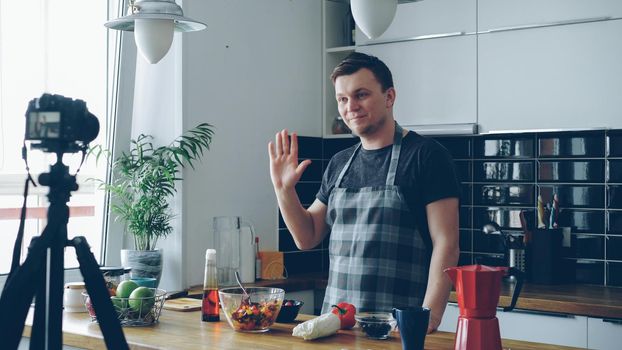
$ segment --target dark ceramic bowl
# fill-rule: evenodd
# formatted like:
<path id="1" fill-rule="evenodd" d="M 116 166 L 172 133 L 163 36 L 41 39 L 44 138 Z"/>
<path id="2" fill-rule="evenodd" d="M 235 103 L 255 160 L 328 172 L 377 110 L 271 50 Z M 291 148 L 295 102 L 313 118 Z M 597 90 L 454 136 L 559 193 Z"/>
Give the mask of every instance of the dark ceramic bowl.
<path id="1" fill-rule="evenodd" d="M 293 322 L 296 318 L 304 302 L 296 300 L 291 300 L 285 299 L 282 304 L 281 309 L 277 317 L 276 322 L 283 323 L 288 323 Z"/>

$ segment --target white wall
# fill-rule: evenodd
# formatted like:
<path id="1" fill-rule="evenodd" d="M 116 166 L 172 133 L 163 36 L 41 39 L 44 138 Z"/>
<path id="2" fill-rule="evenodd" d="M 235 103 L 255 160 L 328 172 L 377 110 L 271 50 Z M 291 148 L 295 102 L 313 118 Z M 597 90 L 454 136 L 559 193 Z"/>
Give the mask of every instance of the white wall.
<path id="1" fill-rule="evenodd" d="M 185 0 L 184 13 L 188 16 L 207 23 L 207 31 L 183 34 L 183 128 L 188 129 L 202 122 L 208 122 L 216 127 L 212 147 L 195 170 L 185 172 L 183 187 L 183 220 L 188 286 L 202 283 L 205 248 L 212 247 L 212 220 L 213 216 L 230 215 L 241 216 L 254 223 L 263 250 L 277 250 L 277 206 L 269 176 L 267 144 L 278 130 L 286 128 L 308 136 L 321 136 L 321 85 L 322 79 L 321 0 L 227 0 L 193 1 Z"/>

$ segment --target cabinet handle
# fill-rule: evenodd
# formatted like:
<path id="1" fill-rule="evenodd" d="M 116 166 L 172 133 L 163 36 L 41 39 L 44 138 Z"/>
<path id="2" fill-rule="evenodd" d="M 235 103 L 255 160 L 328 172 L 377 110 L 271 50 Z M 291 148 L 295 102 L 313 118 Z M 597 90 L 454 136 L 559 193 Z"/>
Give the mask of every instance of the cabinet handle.
<path id="1" fill-rule="evenodd" d="M 533 310 L 519 309 L 515 309 L 509 312 L 512 312 L 510 313 L 527 314 L 545 316 L 553 317 L 558 318 L 564 318 L 566 319 L 571 318 L 575 318 L 575 315 L 552 312 L 540 311 Z M 497 307 L 497 311 L 503 311 L 503 308 Z"/>
<path id="2" fill-rule="evenodd" d="M 618 325 L 622 325 L 622 319 L 602 319 L 603 322 L 610 323 Z"/>
<path id="3" fill-rule="evenodd" d="M 465 35 L 465 32 L 451 32 L 449 33 L 444 33 L 436 34 L 424 35 L 413 37 L 397 39 L 392 39 L 375 41 L 362 44 L 356 46 L 367 46 L 383 44 L 413 41 L 432 39 L 443 38 L 458 36 Z"/>
<path id="4" fill-rule="evenodd" d="M 521 25 L 504 27 L 492 29 L 484 31 L 478 32 L 478 34 L 492 33 L 508 31 L 517 30 L 545 27 L 565 25 L 585 23 L 603 21 L 608 20 L 612 18 L 611 16 L 604 16 L 602 17 L 598 17 L 578 19 L 564 20 L 547 23 Z"/>

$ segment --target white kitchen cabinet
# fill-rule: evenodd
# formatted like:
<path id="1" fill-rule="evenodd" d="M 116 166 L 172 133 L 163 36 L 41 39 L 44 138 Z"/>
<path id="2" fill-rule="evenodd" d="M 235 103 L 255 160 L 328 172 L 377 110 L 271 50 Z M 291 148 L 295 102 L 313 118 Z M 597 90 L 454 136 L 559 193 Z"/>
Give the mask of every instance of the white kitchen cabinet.
<path id="1" fill-rule="evenodd" d="M 534 313 L 523 310 L 516 309 L 509 312 L 497 311 L 497 317 L 499 321 L 501 337 L 507 339 L 535 342 L 575 347 L 586 348 L 588 344 L 588 337 L 587 332 L 588 322 L 587 317 L 582 316 L 542 313 Z M 459 313 L 459 309 L 456 303 L 448 303 L 439 331 L 455 332 Z M 616 325 L 621 328 L 622 326 Z"/>
<path id="2" fill-rule="evenodd" d="M 622 1 L 615 0 L 493 0 L 478 0 L 478 31 L 483 31 L 525 26 L 558 24 L 573 21 L 590 20 L 622 17 Z"/>
<path id="3" fill-rule="evenodd" d="M 622 119 L 619 114 L 622 109 L 622 47 L 619 42 L 622 35 L 622 20 L 607 21 L 480 34 L 478 45 L 478 120 L 481 132 L 500 130 L 591 128 L 598 127 L 622 128 Z"/>
<path id="4" fill-rule="evenodd" d="M 433 1 L 419 1 L 399 4 L 396 13 L 395 17 L 391 24 L 381 36 L 372 40 L 368 38 L 362 33 L 358 27 L 356 31 L 356 41 L 357 45 L 363 45 L 372 42 L 399 40 L 409 38 L 432 35 L 437 35 L 460 32 L 468 33 L 476 31 L 476 0 L 435 0 Z"/>
<path id="5" fill-rule="evenodd" d="M 615 321 L 589 317 L 588 320 L 588 333 L 587 337 L 588 341 L 588 348 L 596 350 L 619 350 L 622 346 L 622 321 L 620 320 Z"/>
<path id="6" fill-rule="evenodd" d="M 357 46 L 357 51 L 377 56 L 386 63 L 392 72 L 397 95 L 394 111 L 394 115 L 397 121 L 404 126 L 445 124 L 476 123 L 476 35 L 464 35 L 459 36 L 424 40 L 419 40 L 363 46 Z"/>

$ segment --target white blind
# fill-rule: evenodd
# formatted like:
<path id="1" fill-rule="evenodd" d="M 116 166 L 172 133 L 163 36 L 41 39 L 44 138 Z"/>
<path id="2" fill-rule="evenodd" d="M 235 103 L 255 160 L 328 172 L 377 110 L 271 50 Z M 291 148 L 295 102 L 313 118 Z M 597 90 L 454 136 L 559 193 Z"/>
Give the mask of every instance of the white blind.
<path id="1" fill-rule="evenodd" d="M 20 207 L 25 175 L 25 167 L 21 155 L 25 124 L 25 113 L 29 101 L 45 92 L 87 101 L 88 110 L 99 118 L 101 128 L 98 139 L 92 143 L 105 144 L 108 123 L 106 119 L 108 46 L 107 31 L 103 24 L 108 18 L 108 1 L 60 0 L 1 0 L 0 5 L 0 239 L 5 243 L 0 246 L 0 275 L 8 272 L 13 244 L 19 221 L 13 218 L 14 209 Z M 84 182 L 90 177 L 104 178 L 106 164 L 90 162 L 83 166 L 78 178 L 82 188 L 72 196 L 69 206 L 74 207 L 68 228 L 68 238 L 78 235 L 86 236 L 95 254 L 99 260 L 102 238 L 103 194 L 95 189 L 92 183 Z M 30 209 L 26 227 L 24 246 L 27 246 L 31 237 L 40 234 L 46 222 L 45 215 L 47 186 L 32 190 L 29 200 Z M 33 177 L 48 170 L 56 156 L 36 150 L 29 151 L 29 163 Z M 70 166 L 70 172 L 74 173 L 80 161 L 80 154 L 65 155 L 64 163 Z M 73 249 L 68 249 L 65 261 L 66 267 L 77 266 Z"/>

